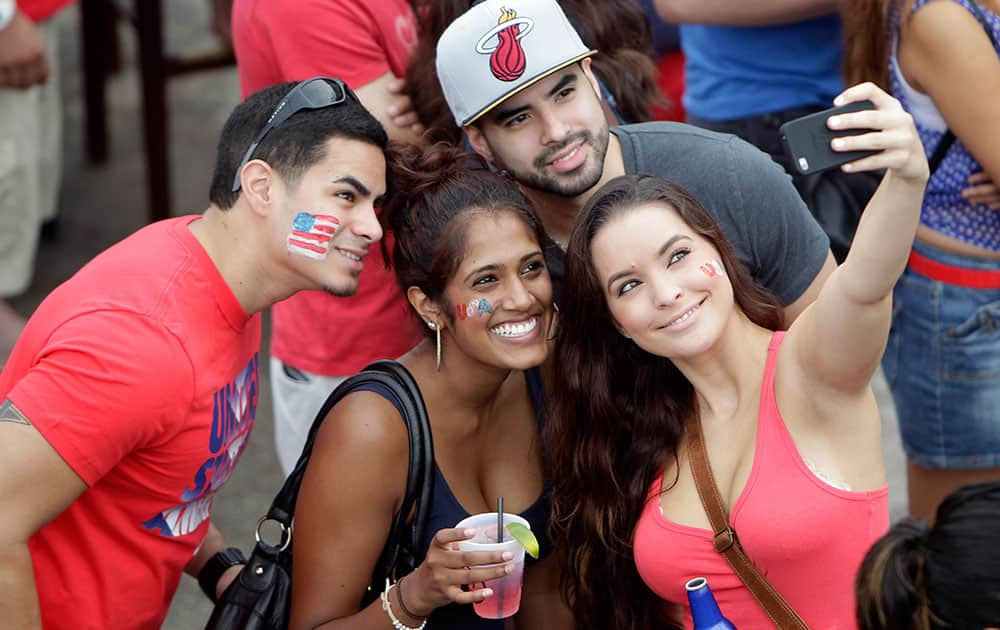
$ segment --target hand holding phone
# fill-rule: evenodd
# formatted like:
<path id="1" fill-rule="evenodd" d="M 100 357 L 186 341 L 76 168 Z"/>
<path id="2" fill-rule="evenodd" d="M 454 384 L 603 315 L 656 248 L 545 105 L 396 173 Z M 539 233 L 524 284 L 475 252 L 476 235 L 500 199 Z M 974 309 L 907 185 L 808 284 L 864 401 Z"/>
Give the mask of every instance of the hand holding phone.
<path id="1" fill-rule="evenodd" d="M 875 109 L 875 105 L 869 100 L 863 100 L 813 113 L 784 123 L 779 130 L 786 152 L 791 156 L 794 167 L 799 174 L 805 175 L 824 171 L 873 154 L 879 151 L 856 151 L 836 152 L 831 147 L 831 140 L 837 137 L 859 135 L 872 131 L 868 129 L 852 128 L 833 130 L 827 126 L 827 119 L 835 115 Z"/>

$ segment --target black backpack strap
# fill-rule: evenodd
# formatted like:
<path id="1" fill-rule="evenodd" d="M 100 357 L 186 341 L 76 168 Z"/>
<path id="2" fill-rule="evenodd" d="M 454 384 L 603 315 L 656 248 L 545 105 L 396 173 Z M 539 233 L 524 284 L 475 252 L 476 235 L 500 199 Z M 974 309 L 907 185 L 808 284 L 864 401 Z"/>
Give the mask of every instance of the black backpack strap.
<path id="1" fill-rule="evenodd" d="M 430 426 L 422 396 L 412 376 L 402 365 L 392 361 L 378 361 L 368 366 L 361 372 L 345 380 L 327 398 L 313 422 L 298 462 L 275 497 L 266 517 L 284 526 L 286 532 L 290 532 L 300 485 L 310 458 L 317 432 L 331 409 L 347 395 L 366 385 L 375 384 L 388 391 L 398 402 L 408 431 L 410 456 L 405 495 L 400 511 L 396 514 L 383 552 L 376 565 L 375 574 L 387 576 L 393 571 L 400 559 L 400 554 L 413 557 L 412 545 L 424 531 L 429 513 L 433 479 L 433 451 Z M 405 522 L 414 505 L 418 506 L 416 516 L 404 536 Z"/>
<path id="2" fill-rule="evenodd" d="M 951 129 L 948 129 L 937 145 L 928 162 L 931 175 L 935 172 L 940 165 L 948 151 L 955 141 L 957 139 Z M 970 9 L 985 31 L 995 50 L 997 47 L 997 43 L 986 17 L 982 10 L 974 0 L 969 3 Z"/>
<path id="3" fill-rule="evenodd" d="M 949 128 L 936 146 L 934 151 L 928 161 L 930 174 L 936 172 L 946 154 L 956 139 L 954 134 Z"/>

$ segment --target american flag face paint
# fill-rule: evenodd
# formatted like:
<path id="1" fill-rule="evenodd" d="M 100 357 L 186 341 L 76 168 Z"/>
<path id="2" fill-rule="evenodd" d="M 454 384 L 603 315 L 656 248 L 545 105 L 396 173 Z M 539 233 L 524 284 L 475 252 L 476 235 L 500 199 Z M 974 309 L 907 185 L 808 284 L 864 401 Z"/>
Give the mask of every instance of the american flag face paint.
<path id="1" fill-rule="evenodd" d="M 710 278 L 721 277 L 725 275 L 725 271 L 721 262 L 715 259 L 711 259 L 698 268 Z"/>
<path id="2" fill-rule="evenodd" d="M 333 237 L 339 227 L 339 220 L 331 215 L 315 215 L 305 212 L 298 212 L 293 221 L 292 230 L 287 239 L 287 247 L 289 252 L 317 260 L 324 260 L 328 257 Z"/>

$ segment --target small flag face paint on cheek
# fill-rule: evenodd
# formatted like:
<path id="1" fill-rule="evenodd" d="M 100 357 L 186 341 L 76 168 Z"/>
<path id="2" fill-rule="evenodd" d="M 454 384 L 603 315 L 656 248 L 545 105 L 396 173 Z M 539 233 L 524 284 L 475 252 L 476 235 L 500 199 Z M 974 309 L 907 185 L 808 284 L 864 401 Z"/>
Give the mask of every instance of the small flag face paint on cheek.
<path id="1" fill-rule="evenodd" d="M 464 303 L 456 304 L 456 313 L 459 319 L 464 321 L 467 317 L 482 316 L 485 314 L 493 314 L 493 309 L 486 298 L 482 298 L 468 303 Z"/>
<path id="2" fill-rule="evenodd" d="M 725 275 L 724 268 L 720 261 L 713 259 L 703 264 L 698 268 L 710 278 L 720 277 Z"/>
<path id="3" fill-rule="evenodd" d="M 333 236 L 339 228 L 339 220 L 333 215 L 315 215 L 305 212 L 299 212 L 294 218 L 291 231 L 287 240 L 287 247 L 289 252 L 317 260 L 324 260 L 328 257 Z"/>

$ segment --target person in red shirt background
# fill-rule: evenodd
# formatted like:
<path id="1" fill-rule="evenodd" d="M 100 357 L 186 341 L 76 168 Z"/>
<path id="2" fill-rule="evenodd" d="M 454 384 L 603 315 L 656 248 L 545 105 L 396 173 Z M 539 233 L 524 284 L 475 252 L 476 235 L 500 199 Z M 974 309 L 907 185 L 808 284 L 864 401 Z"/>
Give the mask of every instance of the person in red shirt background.
<path id="1" fill-rule="evenodd" d="M 390 139 L 420 143 L 423 129 L 413 115 L 401 81 L 411 51 L 417 40 L 417 23 L 409 0 L 344 0 L 336 2 L 325 0 L 234 0 L 232 10 L 232 35 L 243 96 L 272 84 L 319 75 L 340 77 L 355 91 L 363 104 L 385 127 Z M 376 359 L 395 358 L 410 350 L 421 338 L 408 316 L 407 302 L 379 251 L 372 250 L 361 276 L 360 291 L 348 300 L 339 300 L 320 292 L 304 292 L 272 307 L 270 378 L 274 411 L 276 445 L 279 462 L 286 476 L 295 465 L 314 417 L 330 392 L 344 379 Z M 391 235 L 387 235 L 386 245 L 391 248 Z"/>

